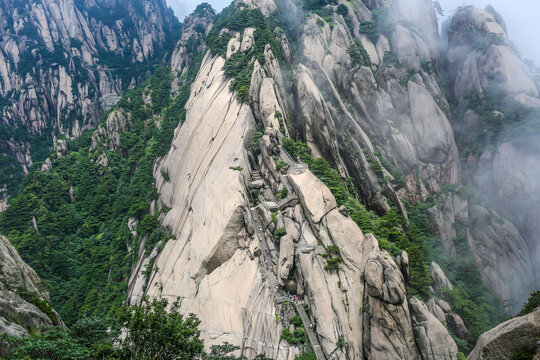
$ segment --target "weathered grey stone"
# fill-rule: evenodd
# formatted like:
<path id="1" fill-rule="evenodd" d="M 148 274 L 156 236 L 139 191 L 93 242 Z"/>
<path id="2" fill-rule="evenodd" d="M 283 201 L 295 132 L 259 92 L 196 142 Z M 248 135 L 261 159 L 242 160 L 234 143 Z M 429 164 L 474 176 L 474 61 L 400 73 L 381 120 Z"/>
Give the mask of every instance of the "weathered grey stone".
<path id="1" fill-rule="evenodd" d="M 540 308 L 537 308 L 535 311 L 527 315 L 511 319 L 482 334 L 479 338 L 476 346 L 470 354 L 467 360 L 501 360 L 515 358 L 518 352 L 528 347 L 534 350 L 531 359 L 537 359 L 540 354 L 540 347 L 537 345 L 540 340 Z"/>
<path id="2" fill-rule="evenodd" d="M 432 279 L 433 283 L 433 286 L 436 291 L 445 288 L 453 289 L 453 285 L 442 270 L 439 265 L 434 262 L 432 262 L 430 268 L 430 275 Z"/>
<path id="3" fill-rule="evenodd" d="M 440 321 L 428 311 L 427 306 L 415 297 L 410 299 L 411 315 L 415 336 L 415 340 L 419 348 L 421 356 L 423 360 L 456 360 L 458 351 L 457 346 Z"/>
<path id="4" fill-rule="evenodd" d="M 53 321 L 48 315 L 44 313 L 35 305 L 29 302 L 19 295 L 20 290 L 31 293 L 41 300 L 50 301 L 48 292 L 33 269 L 26 264 L 6 238 L 0 235 L 0 333 L 4 333 L 15 336 L 26 336 L 32 331 L 41 326 L 49 326 L 53 325 Z M 63 325 L 58 315 L 53 310 L 54 320 L 56 324 Z"/>
<path id="5" fill-rule="evenodd" d="M 290 174 L 289 179 L 292 185 L 299 196 L 303 206 L 309 213 L 309 220 L 315 223 L 319 223 L 322 217 L 338 206 L 330 190 L 314 175 L 309 170 L 300 174 Z"/>

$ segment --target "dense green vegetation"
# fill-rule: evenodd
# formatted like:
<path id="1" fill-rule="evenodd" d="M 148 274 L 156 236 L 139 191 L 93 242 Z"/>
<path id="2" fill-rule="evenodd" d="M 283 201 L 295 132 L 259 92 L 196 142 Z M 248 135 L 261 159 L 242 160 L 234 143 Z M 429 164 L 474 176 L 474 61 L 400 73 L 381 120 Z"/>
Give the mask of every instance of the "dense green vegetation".
<path id="1" fill-rule="evenodd" d="M 380 36 L 379 28 L 378 27 L 376 23 L 371 21 L 362 21 L 360 24 L 359 28 L 359 32 L 364 34 L 374 43 L 376 43 Z"/>
<path id="2" fill-rule="evenodd" d="M 88 132 L 75 141 L 69 143 L 69 155 L 61 157 L 51 156 L 53 169 L 47 173 L 40 171 L 37 165 L 24 180 L 21 194 L 10 201 L 11 206 L 0 215 L 0 229 L 11 241 L 23 257 L 38 273 L 51 290 L 53 304 L 66 323 L 71 324 L 83 315 L 107 313 L 112 306 L 121 303 L 125 296 L 128 277 L 134 255 L 128 252 L 128 246 L 137 249 L 143 235 L 148 235 L 145 248 L 149 249 L 159 242 L 167 240 L 169 236 L 159 225 L 155 216 L 148 214 L 149 202 L 157 197 L 152 172 L 154 160 L 169 149 L 174 130 L 185 115 L 183 107 L 189 96 L 190 84 L 196 72 L 190 71 L 191 78 L 184 78 L 185 84 L 176 97 L 172 99 L 169 94 L 172 75 L 168 69 L 160 69 L 147 81 L 139 87 L 128 92 L 118 105 L 118 109 L 130 114 L 131 121 L 126 128 L 130 130 L 120 133 L 120 148 L 117 152 L 100 144 L 94 151 L 88 151 L 92 134 Z M 131 216 L 140 222 L 138 238 L 134 240 L 126 224 Z M 109 166 L 102 168 L 95 163 L 101 154 L 107 155 Z M 200 56 L 193 61 L 193 66 L 199 68 Z M 144 95 L 150 95 L 151 104 L 145 103 Z M 37 228 L 32 225 L 32 218 L 36 220 Z"/>
<path id="3" fill-rule="evenodd" d="M 350 55 L 352 61 L 355 65 L 362 66 L 366 65 L 367 66 L 371 65 L 371 60 L 368 53 L 367 52 L 360 41 L 357 39 L 355 39 L 351 46 L 350 46 L 348 50 L 348 54 Z"/>
<path id="4" fill-rule="evenodd" d="M 295 356 L 295 360 L 317 360 L 315 353 L 312 351 L 308 352 L 304 352 L 296 357 Z"/>
<path id="5" fill-rule="evenodd" d="M 209 353 L 204 352 L 204 345 L 198 328 L 200 320 L 193 314 L 186 317 L 180 314 L 178 300 L 169 306 L 167 299 L 157 300 L 146 301 L 140 306 L 118 307 L 111 317 L 86 317 L 79 320 L 68 330 L 58 327 L 48 327 L 32 333 L 30 336 L 22 338 L 12 337 L 5 334 L 0 335 L 0 341 L 11 345 L 10 353 L 4 358 L 15 360 L 42 360 L 46 359 L 51 360 L 171 360 L 177 359 L 190 360 L 246 360 L 244 356 L 239 357 L 231 354 L 241 348 L 227 343 L 212 346 Z M 265 356 L 259 355 L 255 359 L 268 360 Z"/>
<path id="6" fill-rule="evenodd" d="M 302 9 L 306 11 L 312 11 L 320 15 L 321 17 L 321 10 L 324 8 L 328 5 L 336 5 L 338 1 L 334 0 L 302 0 L 301 5 Z"/>
<path id="7" fill-rule="evenodd" d="M 298 315 L 292 317 L 289 321 L 293 329 L 292 333 L 289 327 L 284 328 L 282 331 L 281 339 L 283 339 L 290 344 L 296 344 L 300 345 L 304 344 L 308 341 L 307 334 L 304 327 L 301 317 Z"/>
<path id="8" fill-rule="evenodd" d="M 79 96 L 79 84 L 88 84 L 91 78 L 95 78 L 95 83 L 99 84 L 100 72 L 89 69 L 82 65 L 80 54 L 82 43 L 76 39 L 70 39 L 71 47 L 63 47 L 68 44 L 55 43 L 52 50 L 48 48 L 39 33 L 37 26 L 30 21 L 26 21 L 29 11 L 30 2 L 17 1 L 14 5 L 24 25 L 14 27 L 12 16 L 7 16 L 6 36 L 13 36 L 22 49 L 15 71 L 22 78 L 30 75 L 39 80 L 57 72 L 60 66 L 65 68 L 73 80 L 72 91 L 75 97 Z M 73 123 L 78 122 L 82 126 L 83 119 L 80 108 L 64 108 L 58 115 L 55 107 L 42 106 L 40 110 L 49 118 L 39 134 L 28 131 L 29 124 L 15 123 L 0 126 L 0 140 L 9 141 L 19 148 L 24 144 L 28 145 L 33 163 L 44 161 L 51 150 L 53 134 L 61 137 L 52 120 L 59 117 L 64 129 L 70 129 Z M 165 29 L 166 40 L 155 48 L 155 53 L 151 58 L 141 62 L 125 62 L 131 55 L 110 51 L 98 46 L 99 64 L 110 69 L 116 79 L 120 79 L 123 90 L 127 90 L 134 78 L 138 84 L 148 77 L 148 73 L 154 71 L 165 55 L 178 38 L 180 24 L 175 18 L 172 25 Z M 120 3 L 107 7 L 101 6 L 98 2 L 88 9 L 85 1 L 74 1 L 82 14 L 87 13 L 90 21 L 99 21 L 112 28 L 116 26 L 117 20 L 122 22 L 123 37 L 134 38 L 137 29 L 127 7 Z M 23 175 L 22 167 L 14 157 L 12 149 L 2 146 L 0 153 L 0 169 L 11 169 L 0 174 L 0 196 L 4 193 L 14 195 L 18 193 Z M 11 101 L 19 96 L 17 92 L 12 91 L 4 96 L 0 96 L 0 110 L 10 105 Z M 141 1 L 129 2 L 134 10 L 144 12 Z M 98 88 L 90 84 L 88 97 L 93 98 Z M 2 11 L 8 14 L 12 12 L 7 4 L 0 4 Z M 25 153 L 25 149 L 20 149 L 21 153 Z M 73 49 L 80 50 L 74 53 Z M 5 185 L 7 189 L 1 189 Z"/>

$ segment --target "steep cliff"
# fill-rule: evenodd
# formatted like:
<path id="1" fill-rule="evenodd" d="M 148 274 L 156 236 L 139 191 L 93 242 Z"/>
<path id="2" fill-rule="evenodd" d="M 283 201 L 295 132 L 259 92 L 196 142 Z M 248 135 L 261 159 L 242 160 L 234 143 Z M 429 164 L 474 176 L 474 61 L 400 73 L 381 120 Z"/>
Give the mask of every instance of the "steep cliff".
<path id="1" fill-rule="evenodd" d="M 539 119 L 540 100 L 537 86 L 529 69 L 521 60 L 509 42 L 504 21 L 500 15 L 490 6 L 484 10 L 466 6 L 455 14 L 448 30 L 448 61 L 453 97 L 458 109 L 454 115 L 454 126 L 466 166 L 466 173 L 462 182 L 471 186 L 468 195 L 468 213 L 460 222 L 466 225 L 466 238 L 473 252 L 484 282 L 505 304 L 515 314 L 530 293 L 539 287 L 539 246 L 538 217 L 540 160 L 537 149 L 537 126 Z"/>
<path id="2" fill-rule="evenodd" d="M 0 29 L 3 35 L 0 44 L 0 139 L 1 163 L 0 187 L 3 198 L 18 189 L 21 175 L 26 174 L 34 161 L 43 161 L 51 149 L 53 140 L 59 137 L 75 138 L 85 130 L 94 127 L 102 113 L 116 103 L 125 90 L 141 82 L 153 68 L 153 64 L 160 62 L 171 41 L 175 40 L 179 25 L 172 12 L 163 1 L 76 1 L 72 0 L 44 1 L 5 1 L 0 4 Z M 5 208 L 4 198 L 0 206 L 0 211 Z"/>
<path id="3" fill-rule="evenodd" d="M 156 208 L 167 208 L 161 222 L 175 236 L 175 240 L 157 244 L 149 256 L 141 255 L 130 285 L 130 303 L 138 303 L 142 296 L 180 298 L 183 311 L 199 313 L 203 335 L 208 344 L 225 341 L 238 345 L 249 358 L 262 352 L 274 358 L 292 359 L 298 351 L 294 340 L 284 335 L 297 306 L 283 295 L 283 289 L 299 295 L 311 313 L 309 322 L 315 325 L 311 346 L 325 358 L 456 359 L 458 349 L 444 326 L 416 299 L 409 304 L 406 294 L 407 254 L 401 252 L 399 264 L 386 250 L 381 250 L 373 234 L 364 235 L 342 205 L 344 193 L 337 201 L 331 190 L 309 170 L 303 160 L 295 160 L 287 136 L 296 127 L 307 140 L 308 161 L 317 162 L 316 157 L 323 153 L 340 171 L 333 173 L 336 179 L 347 176 L 350 167 L 361 179 L 363 173 L 371 177 L 373 192 L 380 200 L 373 206 L 382 212 L 390 210 L 380 187 L 385 186 L 390 197 L 406 212 L 390 184 L 380 183 L 371 163 L 379 161 L 369 138 L 352 116 L 314 55 L 298 65 L 291 83 L 286 84 L 279 61 L 290 47 L 284 31 L 268 24 L 261 13 L 266 9 L 278 9 L 274 2 L 256 5 L 237 3 L 226 10 L 217 20 L 207 39 L 210 49 L 203 60 L 186 106 L 186 119 L 178 129 L 168 154 L 156 162 L 154 170 L 159 196 Z M 406 85 L 413 104 L 409 119 L 440 119 L 450 135 L 442 133 L 440 140 L 423 146 L 426 154 L 441 151 L 439 155 L 426 155 L 426 168 L 432 169 L 434 185 L 440 183 L 441 167 L 449 167 L 448 176 L 458 177 L 457 151 L 447 119 L 419 77 L 420 85 L 411 81 Z M 340 149 L 337 137 L 354 138 L 357 152 L 364 155 L 355 163 L 343 162 L 340 150 L 353 159 L 352 149 Z M 415 144 L 438 138 L 419 124 L 418 135 L 410 135 Z M 302 35 L 304 52 L 315 47 L 308 35 Z M 302 32 L 316 38 L 325 27 Z M 334 31 L 345 31 L 345 25 L 335 22 Z M 280 41 L 267 39 L 266 34 L 279 34 Z M 286 86 L 293 86 L 293 99 L 287 93 Z M 348 76 L 349 70 L 335 76 Z M 332 47 L 338 40 L 328 41 Z"/>
<path id="4" fill-rule="evenodd" d="M 34 270 L 26 264 L 6 238 L 0 235 L 0 333 L 21 337 L 27 335 L 32 331 L 41 326 L 63 325 L 61 319 L 51 307 L 50 302 L 49 294 Z M 0 353 L 2 349 L 0 344 Z"/>

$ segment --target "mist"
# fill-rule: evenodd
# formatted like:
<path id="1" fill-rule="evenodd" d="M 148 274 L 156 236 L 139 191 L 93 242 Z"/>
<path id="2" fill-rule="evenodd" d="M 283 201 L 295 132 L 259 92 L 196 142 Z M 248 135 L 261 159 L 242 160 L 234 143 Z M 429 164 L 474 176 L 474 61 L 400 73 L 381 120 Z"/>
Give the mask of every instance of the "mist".
<path id="1" fill-rule="evenodd" d="M 540 15 L 540 1 L 536 0 L 518 0 L 514 1 L 504 0 L 439 0 L 446 14 L 446 17 L 451 16 L 458 6 L 472 5 L 483 8 L 489 4 L 493 5 L 498 12 L 504 17 L 508 27 L 509 38 L 514 42 L 522 57 L 531 60 L 538 66 L 540 65 L 540 47 L 535 45 L 537 41 L 536 37 L 540 34 L 540 22 L 537 20 Z M 181 21 L 195 9 L 197 5 L 204 1 L 198 0 L 166 0 L 168 5 L 172 8 L 176 16 Z M 231 3 L 231 0 L 207 0 L 213 7 L 218 12 Z"/>
<path id="2" fill-rule="evenodd" d="M 517 0 L 513 1 L 505 0 L 440 0 L 440 3 L 445 11 L 447 17 L 452 15 L 459 6 L 471 5 L 483 8 L 488 5 L 492 5 L 503 17 L 507 25 L 509 39 L 515 44 L 522 58 L 532 60 L 538 67 L 540 64 L 540 49 L 537 38 L 540 33 L 540 23 L 538 19 L 540 15 L 540 1 L 536 0 Z"/>

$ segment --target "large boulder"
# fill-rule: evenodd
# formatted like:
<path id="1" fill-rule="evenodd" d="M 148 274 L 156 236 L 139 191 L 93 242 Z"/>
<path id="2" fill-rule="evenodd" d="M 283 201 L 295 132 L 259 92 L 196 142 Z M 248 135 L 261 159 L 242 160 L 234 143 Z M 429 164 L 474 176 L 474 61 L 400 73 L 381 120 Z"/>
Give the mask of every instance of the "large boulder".
<path id="1" fill-rule="evenodd" d="M 476 90 L 482 92 L 488 87 L 495 77 L 499 79 L 498 84 L 505 94 L 511 95 L 524 94 L 537 97 L 538 91 L 529 70 L 507 42 L 507 37 L 505 25 L 500 16 L 491 8 L 484 10 L 475 7 L 467 6 L 459 9 L 452 19 L 451 25 L 448 32 L 448 41 L 449 45 L 448 54 L 449 63 L 455 75 L 454 92 L 456 98 L 463 99 L 463 95 L 468 90 Z"/>
<path id="2" fill-rule="evenodd" d="M 445 288 L 453 289 L 453 285 L 444 272 L 437 263 L 433 262 L 432 261 L 430 268 L 430 275 L 432 279 L 433 283 L 433 287 L 435 291 Z"/>
<path id="3" fill-rule="evenodd" d="M 467 360 L 515 359 L 518 354 L 530 356 L 526 358 L 535 360 L 540 358 L 540 307 L 533 312 L 527 315 L 511 319 L 488 331 L 480 336 L 476 346 L 470 354 Z M 522 360 L 526 357 L 520 357 Z"/>
<path id="4" fill-rule="evenodd" d="M 337 202 L 329 189 L 324 185 L 325 184 L 309 171 L 298 174 L 290 174 L 289 179 L 292 185 L 299 196 L 302 204 L 307 211 L 308 211 L 308 219 L 314 223 L 319 223 L 324 216 L 337 207 Z"/>

